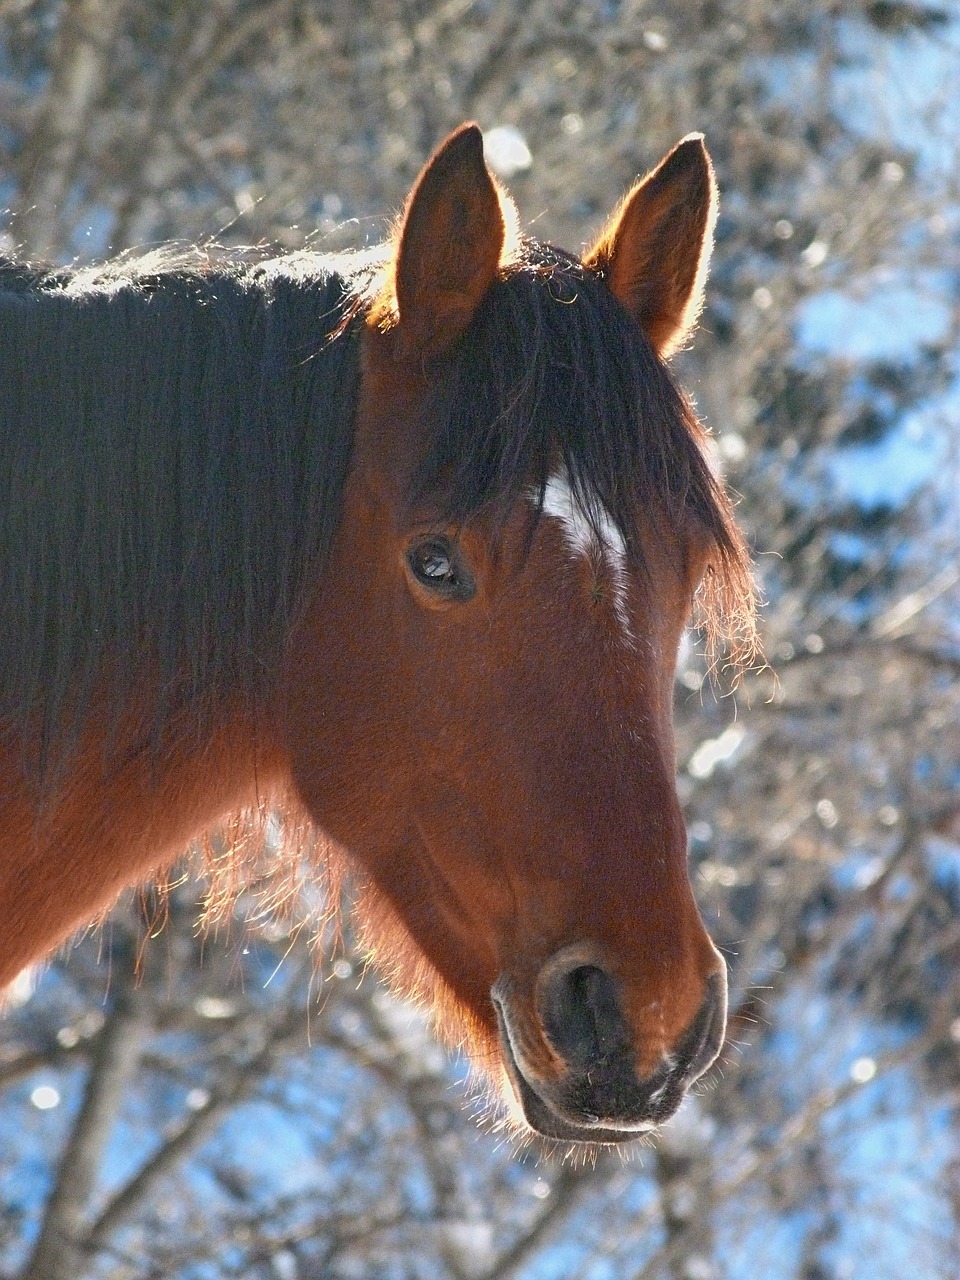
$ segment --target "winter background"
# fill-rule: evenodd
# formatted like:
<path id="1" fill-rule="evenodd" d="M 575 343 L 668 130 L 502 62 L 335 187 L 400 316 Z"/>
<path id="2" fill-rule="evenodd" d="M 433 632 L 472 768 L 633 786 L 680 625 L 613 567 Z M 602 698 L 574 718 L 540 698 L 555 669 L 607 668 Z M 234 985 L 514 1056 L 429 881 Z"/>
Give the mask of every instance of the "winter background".
<path id="1" fill-rule="evenodd" d="M 707 922 L 731 965 L 732 1020 L 722 1064 L 654 1144 L 578 1167 L 511 1146 L 470 1090 L 466 1066 L 437 1049 L 420 1015 L 391 999 L 348 939 L 315 955 L 310 915 L 265 920 L 252 892 L 219 936 L 197 934 L 197 883 L 174 886 L 162 932 L 141 948 L 159 906 L 148 896 L 124 901 L 101 931 L 17 984 L 0 1031 L 0 1276 L 20 1280 L 403 1278 L 469 1280 L 949 1280 L 960 1277 L 960 8 L 956 0 L 684 0 L 668 5 L 629 0 L 0 0 L 0 249 L 71 262 L 174 238 L 329 249 L 377 242 L 433 144 L 466 117 L 485 127 L 489 159 L 539 236 L 579 248 L 633 178 L 690 129 L 706 132 L 724 194 L 707 310 L 695 346 L 677 362 L 707 422 L 758 560 L 769 671 L 731 690 L 709 684 L 694 644 L 677 684 L 680 788 L 689 821 L 691 868 Z"/>

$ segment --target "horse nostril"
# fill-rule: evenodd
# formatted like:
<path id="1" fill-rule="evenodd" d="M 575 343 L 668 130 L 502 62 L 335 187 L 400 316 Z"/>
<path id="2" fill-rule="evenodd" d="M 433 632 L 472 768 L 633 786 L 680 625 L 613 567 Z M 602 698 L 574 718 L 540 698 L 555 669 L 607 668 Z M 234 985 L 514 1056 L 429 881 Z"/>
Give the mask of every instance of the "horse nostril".
<path id="1" fill-rule="evenodd" d="M 716 1059 L 722 1046 L 726 1030 L 727 1006 L 727 991 L 726 972 L 725 968 L 707 978 L 706 994 L 700 1010 L 685 1039 L 689 1042 L 689 1048 L 685 1053 L 682 1045 L 679 1055 L 680 1063 L 687 1059 L 686 1070 L 690 1081 L 703 1073 Z"/>
<path id="2" fill-rule="evenodd" d="M 602 969 L 594 965 L 582 964 L 550 976 L 540 993 L 540 1014 L 545 1032 L 552 1046 L 570 1068 L 582 1071 L 628 1049 L 631 1043 L 630 1028 L 622 1011 L 617 988 L 612 978 Z"/>

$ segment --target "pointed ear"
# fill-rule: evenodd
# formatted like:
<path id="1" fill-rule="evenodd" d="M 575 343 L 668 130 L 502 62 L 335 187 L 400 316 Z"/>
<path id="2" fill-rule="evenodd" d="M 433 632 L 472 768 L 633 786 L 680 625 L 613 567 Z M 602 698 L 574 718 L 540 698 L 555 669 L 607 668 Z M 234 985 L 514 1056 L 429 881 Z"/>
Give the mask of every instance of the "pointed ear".
<path id="1" fill-rule="evenodd" d="M 475 124 L 466 124 L 451 134 L 438 148 L 424 168 L 412 190 L 403 215 L 393 266 L 393 316 L 404 355 L 428 359 L 452 345 L 468 326 L 475 311 L 497 275 L 506 234 L 501 195 L 483 160 L 482 134 Z"/>
<path id="2" fill-rule="evenodd" d="M 701 311 L 717 207 L 717 194 L 712 165 L 701 135 L 691 135 L 681 141 L 647 176 L 637 183 L 615 211 L 597 242 L 584 258 L 585 265 L 601 271 L 615 295 L 638 322 L 658 354 L 666 358 L 685 343 Z"/>

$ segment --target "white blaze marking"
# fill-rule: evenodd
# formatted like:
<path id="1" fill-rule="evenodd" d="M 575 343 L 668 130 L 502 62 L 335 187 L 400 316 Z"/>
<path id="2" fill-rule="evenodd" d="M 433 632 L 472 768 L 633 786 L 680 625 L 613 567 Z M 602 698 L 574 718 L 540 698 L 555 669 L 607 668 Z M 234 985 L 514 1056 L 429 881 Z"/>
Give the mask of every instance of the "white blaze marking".
<path id="1" fill-rule="evenodd" d="M 546 484 L 543 497 L 543 513 L 560 520 L 566 541 L 575 555 L 593 559 L 599 554 L 602 558 L 611 582 L 613 607 L 627 643 L 633 643 L 627 608 L 627 593 L 628 581 L 626 548 L 623 538 L 606 509 L 596 501 L 593 523 L 576 499 L 566 476 L 561 473 L 550 477 Z"/>

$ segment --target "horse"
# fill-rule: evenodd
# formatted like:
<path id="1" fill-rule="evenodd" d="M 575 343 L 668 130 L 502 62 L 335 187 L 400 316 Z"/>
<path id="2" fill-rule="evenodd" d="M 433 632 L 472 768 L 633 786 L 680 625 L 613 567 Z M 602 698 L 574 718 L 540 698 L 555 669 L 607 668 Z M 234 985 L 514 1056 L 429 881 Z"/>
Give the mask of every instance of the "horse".
<path id="1" fill-rule="evenodd" d="M 707 451 L 705 432 L 667 362 L 689 337 L 700 313 L 716 211 L 716 180 L 702 136 L 687 136 L 626 196 L 582 257 L 522 235 L 512 201 L 485 165 L 480 129 L 465 124 L 441 144 L 421 171 L 386 246 L 352 255 L 167 249 L 64 269 L 4 260 L 0 280 L 0 986 L 107 910 L 123 890 L 162 876 L 189 843 L 235 814 L 279 810 L 317 831 L 352 878 L 362 937 L 398 991 L 432 1004 L 443 1036 L 468 1048 L 520 1131 L 569 1144 L 623 1144 L 666 1120 L 721 1050 L 726 1020 L 726 966 L 703 926 L 687 873 L 685 828 L 675 786 L 672 702 L 678 647 L 694 612 L 719 644 L 747 644 L 754 616 L 749 555 Z"/>

